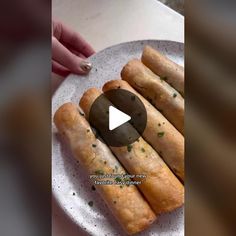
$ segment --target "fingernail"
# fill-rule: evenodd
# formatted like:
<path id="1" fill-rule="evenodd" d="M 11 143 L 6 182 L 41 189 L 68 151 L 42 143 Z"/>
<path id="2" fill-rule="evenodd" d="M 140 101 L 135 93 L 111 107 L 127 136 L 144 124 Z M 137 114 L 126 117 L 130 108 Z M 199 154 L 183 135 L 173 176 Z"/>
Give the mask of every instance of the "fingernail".
<path id="1" fill-rule="evenodd" d="M 91 70 L 92 66 L 92 64 L 91 63 L 86 61 L 82 61 L 80 67 L 84 72 L 89 72 Z"/>

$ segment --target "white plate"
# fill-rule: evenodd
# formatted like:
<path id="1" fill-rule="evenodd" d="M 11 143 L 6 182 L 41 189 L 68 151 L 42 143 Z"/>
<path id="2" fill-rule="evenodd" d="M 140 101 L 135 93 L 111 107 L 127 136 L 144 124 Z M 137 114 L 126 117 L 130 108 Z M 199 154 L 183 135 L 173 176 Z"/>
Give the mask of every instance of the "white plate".
<path id="1" fill-rule="evenodd" d="M 96 236 L 104 236 L 125 235 L 125 234 L 101 198 L 96 191 L 92 191 L 91 185 L 86 177 L 86 173 L 80 165 L 73 158 L 67 147 L 61 141 L 56 133 L 56 129 L 53 123 L 52 128 L 53 132 L 52 139 L 52 185 L 53 195 L 61 207 L 72 220 L 80 227 L 84 230 L 85 234 Z M 55 93 L 52 99 L 52 116 L 58 107 L 66 102 L 71 101 L 77 104 L 84 91 L 91 87 L 102 88 L 103 84 L 109 80 L 115 79 L 119 78 L 122 67 L 132 58 L 140 58 L 144 45 L 149 45 L 158 50 L 179 64 L 184 65 L 184 45 L 180 43 L 168 41 L 147 40 L 145 41 L 137 41 L 124 43 L 110 47 L 99 52 L 88 59 L 92 62 L 93 68 L 88 76 L 84 76 L 70 75 L 61 85 Z M 148 229 L 142 233 L 137 234 L 141 236 L 157 235 L 168 235 L 175 236 L 184 235 L 184 210 L 181 208 L 176 211 L 159 216 L 157 221 Z M 89 200 L 94 202 L 93 208 L 88 205 Z"/>

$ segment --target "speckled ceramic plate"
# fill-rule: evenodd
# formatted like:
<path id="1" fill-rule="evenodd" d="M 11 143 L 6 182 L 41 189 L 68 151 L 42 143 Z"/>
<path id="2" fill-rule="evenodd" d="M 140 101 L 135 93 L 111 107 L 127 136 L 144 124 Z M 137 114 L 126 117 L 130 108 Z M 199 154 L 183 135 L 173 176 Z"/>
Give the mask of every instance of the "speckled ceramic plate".
<path id="1" fill-rule="evenodd" d="M 86 177 L 86 173 L 80 165 L 73 158 L 70 152 L 62 142 L 56 133 L 56 129 L 53 123 L 52 128 L 53 135 L 52 138 L 52 183 L 53 195 L 61 207 L 66 213 L 83 231 L 84 235 L 103 236 L 125 235 L 125 234 L 97 192 L 92 190 L 91 185 Z M 97 53 L 88 59 L 94 65 L 89 75 L 85 76 L 70 75 L 61 85 L 55 93 L 52 99 L 52 116 L 58 107 L 66 102 L 70 101 L 77 103 L 85 90 L 91 87 L 102 88 L 103 84 L 110 80 L 119 78 L 122 67 L 132 58 L 140 58 L 144 45 L 149 45 L 158 50 L 179 64 L 184 65 L 184 45 L 180 43 L 168 41 L 147 40 L 145 41 L 137 41 L 119 44 L 105 49 Z M 138 235 L 146 236 L 153 235 L 177 236 L 184 235 L 184 214 L 183 207 L 173 212 L 161 215 L 155 223 L 148 229 Z M 88 205 L 88 201 L 93 201 L 93 208 Z"/>

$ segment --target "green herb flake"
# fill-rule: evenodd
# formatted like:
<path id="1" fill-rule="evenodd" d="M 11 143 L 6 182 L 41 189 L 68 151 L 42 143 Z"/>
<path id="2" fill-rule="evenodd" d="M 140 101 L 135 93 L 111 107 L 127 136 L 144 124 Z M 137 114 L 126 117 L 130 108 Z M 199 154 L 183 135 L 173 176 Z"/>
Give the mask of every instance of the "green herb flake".
<path id="1" fill-rule="evenodd" d="M 140 149 L 142 150 L 140 151 L 145 152 L 145 149 L 143 148 Z"/>
<path id="2" fill-rule="evenodd" d="M 123 180 L 119 177 L 116 177 L 115 180 L 117 182 L 121 182 Z"/>
<path id="3" fill-rule="evenodd" d="M 173 95 L 173 98 L 177 97 L 177 94 L 175 92 Z"/>
<path id="4" fill-rule="evenodd" d="M 164 136 L 164 132 L 158 132 L 158 137 L 163 137 Z"/>
<path id="5" fill-rule="evenodd" d="M 104 175 L 104 172 L 101 170 L 96 170 L 95 173 L 97 175 Z"/>
<path id="6" fill-rule="evenodd" d="M 128 152 L 131 152 L 132 148 L 132 145 L 130 144 L 126 146 L 128 147 L 127 148 Z"/>
<path id="7" fill-rule="evenodd" d="M 132 180 L 128 177 L 126 177 L 125 179 L 124 177 L 124 182 L 126 182 Z"/>
<path id="8" fill-rule="evenodd" d="M 94 185 L 93 184 L 91 188 L 94 192 L 96 189 Z"/>
<path id="9" fill-rule="evenodd" d="M 95 148 L 97 145 L 95 144 L 91 144 L 93 145 L 91 146 Z"/>
<path id="10" fill-rule="evenodd" d="M 117 171 L 118 170 L 118 166 L 115 165 L 115 170 Z"/>
<path id="11" fill-rule="evenodd" d="M 91 208 L 93 205 L 93 201 L 89 201 L 88 204 Z"/>

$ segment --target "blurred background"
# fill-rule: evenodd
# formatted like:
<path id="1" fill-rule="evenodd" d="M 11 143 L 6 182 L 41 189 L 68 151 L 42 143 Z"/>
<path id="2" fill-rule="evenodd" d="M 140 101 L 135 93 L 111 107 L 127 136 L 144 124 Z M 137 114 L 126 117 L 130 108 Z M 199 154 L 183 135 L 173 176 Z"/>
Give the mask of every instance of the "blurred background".
<path id="1" fill-rule="evenodd" d="M 0 188 L 0 235 L 6 236 L 51 235 L 51 149 L 50 138 L 51 116 L 50 112 L 51 90 L 51 2 L 46 0 L 30 0 L 16 1 L 10 0 L 1 2 L 0 7 L 0 97 Z M 236 129 L 235 125 L 236 117 L 236 43 L 236 36 L 235 1 L 185 1 L 184 6 L 182 1 L 167 1 L 163 2 L 185 16 L 185 29 L 186 113 L 185 117 L 186 157 L 186 172 L 185 235 L 234 235 L 236 219 Z M 158 15 L 163 21 L 163 27 L 169 27 L 164 23 L 168 20 L 162 15 Z M 133 6 L 141 4 L 145 6 L 149 0 L 142 2 L 138 0 Z M 66 10 L 67 0 L 62 7 Z"/>
<path id="2" fill-rule="evenodd" d="M 174 10 L 183 15 L 184 15 L 184 0 L 158 0 L 161 2 Z"/>

